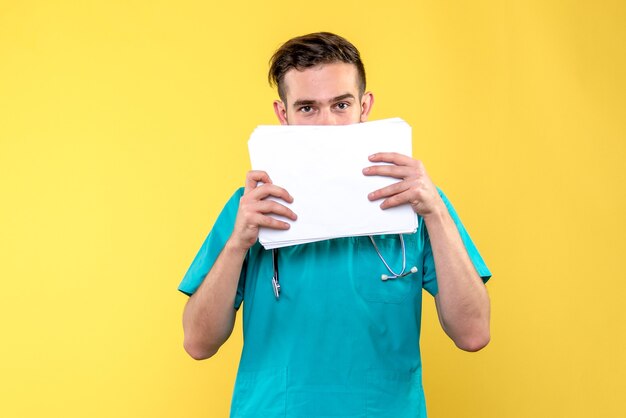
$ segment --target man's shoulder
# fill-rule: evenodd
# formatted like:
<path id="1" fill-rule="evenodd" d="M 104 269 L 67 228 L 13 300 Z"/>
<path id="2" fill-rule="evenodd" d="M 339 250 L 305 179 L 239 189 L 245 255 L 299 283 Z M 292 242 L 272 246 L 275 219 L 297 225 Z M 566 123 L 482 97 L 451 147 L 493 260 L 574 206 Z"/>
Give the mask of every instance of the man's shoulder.
<path id="1" fill-rule="evenodd" d="M 244 192 L 244 188 L 240 187 L 234 191 L 230 198 L 227 200 L 218 216 L 213 228 L 214 229 L 219 226 L 226 224 L 229 225 L 229 229 L 233 225 L 239 208 L 239 203 L 242 196 Z"/>
<path id="2" fill-rule="evenodd" d="M 231 200 L 235 198 L 238 199 L 240 199 L 243 195 L 245 190 L 246 189 L 242 186 L 235 190 L 231 198 Z"/>
<path id="3" fill-rule="evenodd" d="M 239 204 L 239 202 L 244 193 L 244 187 L 238 187 L 232 194 L 230 198 L 226 201 L 225 208 L 233 207 L 238 208 Z"/>

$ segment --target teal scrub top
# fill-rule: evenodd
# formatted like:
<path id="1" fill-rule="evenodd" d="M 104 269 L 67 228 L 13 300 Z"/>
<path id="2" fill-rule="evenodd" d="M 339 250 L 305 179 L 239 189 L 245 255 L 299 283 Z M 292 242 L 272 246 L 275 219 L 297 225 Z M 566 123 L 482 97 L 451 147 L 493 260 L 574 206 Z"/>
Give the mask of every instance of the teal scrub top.
<path id="1" fill-rule="evenodd" d="M 316 417 L 426 417 L 419 343 L 421 319 L 422 287 L 434 296 L 438 291 L 432 249 L 423 220 L 419 215 L 417 233 L 403 235 L 406 251 L 406 268 L 417 267 L 418 271 L 403 278 L 381 281 L 381 275 L 388 272 L 368 237 L 348 237 L 282 248 L 277 251 L 281 294 L 277 301 L 272 290 L 272 252 L 264 249 L 258 242 L 250 248 L 242 269 L 234 308 L 238 310 L 243 300 L 243 329 L 244 343 L 231 406 L 231 417 L 278 417 L 293 418 Z M 196 291 L 232 233 L 243 188 L 239 188 L 227 203 L 179 286 L 179 290 L 189 296 Z M 491 274 L 447 198 L 440 192 L 479 276 L 486 282 Z M 375 236 L 376 243 L 386 262 L 396 272 L 402 269 L 402 251 L 399 235 Z"/>

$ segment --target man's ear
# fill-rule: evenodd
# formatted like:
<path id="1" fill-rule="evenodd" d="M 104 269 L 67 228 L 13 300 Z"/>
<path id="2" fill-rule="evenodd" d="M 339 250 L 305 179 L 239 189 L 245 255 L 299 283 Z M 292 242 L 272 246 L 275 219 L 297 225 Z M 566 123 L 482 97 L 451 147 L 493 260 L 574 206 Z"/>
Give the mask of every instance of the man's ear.
<path id="1" fill-rule="evenodd" d="M 283 102 L 279 100 L 275 100 L 273 103 L 274 111 L 281 125 L 288 125 L 286 106 Z"/>
<path id="2" fill-rule="evenodd" d="M 361 107 L 360 122 L 366 122 L 371 111 L 372 107 L 374 103 L 374 97 L 372 92 L 365 92 L 361 99 Z"/>

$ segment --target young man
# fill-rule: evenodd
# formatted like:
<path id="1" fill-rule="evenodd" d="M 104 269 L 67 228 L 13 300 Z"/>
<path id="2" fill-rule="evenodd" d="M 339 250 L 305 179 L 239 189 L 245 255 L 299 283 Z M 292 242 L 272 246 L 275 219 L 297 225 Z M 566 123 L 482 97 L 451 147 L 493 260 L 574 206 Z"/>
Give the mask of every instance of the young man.
<path id="1" fill-rule="evenodd" d="M 245 299 L 243 323 L 244 343 L 231 409 L 231 417 L 426 417 L 419 346 L 422 288 L 434 295 L 441 326 L 459 348 L 474 352 L 488 344 L 490 304 L 484 283 L 491 275 L 448 200 L 430 180 L 422 163 L 409 156 L 383 152 L 370 157 L 372 163 L 388 162 L 363 169 L 364 176 L 388 176 L 398 180 L 393 185 L 371 192 L 367 197 L 385 209 L 410 204 L 418 218 L 419 229 L 413 234 L 370 237 L 351 237 L 281 248 L 277 260 L 282 291 L 278 300 L 272 292 L 273 252 L 264 250 L 257 241 L 260 227 L 287 229 L 290 225 L 273 217 L 278 214 L 295 221 L 298 217 L 288 207 L 268 197 L 292 203 L 290 192 L 273 183 L 267 172 L 249 171 L 244 188 L 238 189 L 223 210 L 178 289 L 190 296 L 183 315 L 185 349 L 195 359 L 211 358 L 231 334 L 237 310 Z M 272 57 L 269 79 L 277 85 L 280 99 L 274 102 L 274 110 L 281 124 L 349 124 L 367 121 L 375 98 L 366 89 L 365 72 L 357 49 L 344 38 L 328 33 L 316 33 L 288 40 Z M 394 271 L 404 264 L 418 268 L 416 273 L 383 281 L 380 274 Z"/>

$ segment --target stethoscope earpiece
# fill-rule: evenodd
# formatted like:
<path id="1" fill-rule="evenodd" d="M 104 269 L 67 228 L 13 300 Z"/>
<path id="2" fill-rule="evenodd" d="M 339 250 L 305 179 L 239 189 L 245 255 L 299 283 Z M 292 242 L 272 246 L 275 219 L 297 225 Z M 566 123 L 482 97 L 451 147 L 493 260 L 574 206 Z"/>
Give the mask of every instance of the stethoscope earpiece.
<path id="1" fill-rule="evenodd" d="M 386 281 L 390 279 L 402 278 L 414 273 L 416 273 L 418 270 L 416 266 L 413 266 L 409 271 L 398 275 L 394 275 L 390 276 L 386 274 L 381 274 L 381 279 L 382 281 Z"/>
<path id="2" fill-rule="evenodd" d="M 383 257 L 374 240 L 373 236 L 369 236 L 370 240 L 372 243 L 379 257 L 388 270 L 391 275 L 383 274 L 381 276 L 381 281 L 386 281 L 390 279 L 402 278 L 417 272 L 418 270 L 416 266 L 414 266 L 407 272 L 405 272 L 406 266 L 406 251 L 404 241 L 402 234 L 399 234 L 401 244 L 403 261 L 402 267 L 402 271 L 400 273 L 396 273 L 392 270 Z"/>

